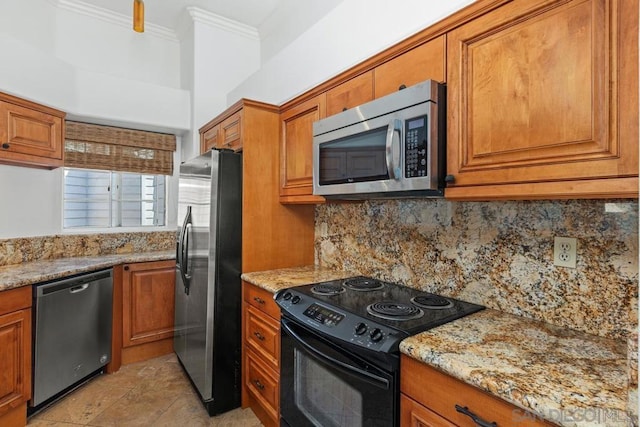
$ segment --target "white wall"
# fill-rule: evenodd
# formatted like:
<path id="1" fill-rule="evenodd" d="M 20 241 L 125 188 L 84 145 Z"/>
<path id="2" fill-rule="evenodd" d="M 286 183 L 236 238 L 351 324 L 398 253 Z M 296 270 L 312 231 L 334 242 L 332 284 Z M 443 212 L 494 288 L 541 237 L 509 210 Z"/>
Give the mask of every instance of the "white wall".
<path id="1" fill-rule="evenodd" d="M 180 88 L 180 48 L 178 40 L 147 33 L 137 34 L 128 27 L 54 6 L 45 0 L 0 1 L 0 50 L 3 54 L 0 64 L 0 91 L 14 95 L 66 111 L 70 119 L 179 134 L 191 129 L 190 91 Z M 0 238 L 8 238 L 58 234 L 62 232 L 62 168 L 51 171 L 31 168 L 0 165 Z M 176 229 L 176 211 L 170 208 L 177 204 L 177 180 L 174 176 L 169 182 L 167 229 Z M 179 152 L 174 155 L 176 170 L 181 157 Z"/>
<path id="2" fill-rule="evenodd" d="M 264 64 L 261 69 L 229 93 L 226 100 L 230 104 L 243 97 L 251 98 L 270 103 L 281 104 L 366 59 L 452 13 L 473 2 L 472 0 L 427 1 L 421 0 L 404 0 L 400 2 L 390 2 L 386 0 L 344 0 L 325 16 Z"/>
<path id="3" fill-rule="evenodd" d="M 177 40 L 145 33 L 139 34 L 122 25 L 55 6 L 45 0 L 0 1 L 0 46 L 4 56 L 0 64 L 0 90 L 63 110 L 75 118 L 98 118 L 103 121 L 136 128 L 153 129 L 181 133 L 190 128 L 189 92 L 180 89 L 180 46 Z"/>
<path id="4" fill-rule="evenodd" d="M 226 109 L 226 94 L 260 68 L 260 41 L 256 30 L 205 12 L 196 8 L 189 8 L 190 22 L 184 23 L 181 33 L 183 61 L 182 70 L 185 75 L 182 78 L 183 87 L 191 90 L 192 96 L 191 106 L 192 110 L 192 132 L 186 137 L 182 152 L 184 159 L 193 157 L 199 153 L 199 138 L 198 129 Z"/>

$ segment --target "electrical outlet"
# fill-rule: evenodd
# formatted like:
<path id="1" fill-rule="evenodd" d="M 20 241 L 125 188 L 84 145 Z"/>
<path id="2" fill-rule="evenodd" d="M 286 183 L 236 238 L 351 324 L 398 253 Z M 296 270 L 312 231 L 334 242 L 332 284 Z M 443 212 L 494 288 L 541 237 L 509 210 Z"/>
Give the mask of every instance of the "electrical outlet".
<path id="1" fill-rule="evenodd" d="M 554 237 L 554 265 L 571 268 L 576 268 L 577 239 L 568 237 Z"/>

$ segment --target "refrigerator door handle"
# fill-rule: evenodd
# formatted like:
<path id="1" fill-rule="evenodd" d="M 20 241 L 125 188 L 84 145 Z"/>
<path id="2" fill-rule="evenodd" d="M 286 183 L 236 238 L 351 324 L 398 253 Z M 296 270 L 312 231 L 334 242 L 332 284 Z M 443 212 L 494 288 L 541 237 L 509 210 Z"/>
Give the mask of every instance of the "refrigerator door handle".
<path id="1" fill-rule="evenodd" d="M 186 258 L 188 255 L 188 248 L 186 247 L 188 244 L 187 236 L 188 228 L 191 224 L 191 206 L 187 206 L 187 210 L 180 234 L 179 240 L 178 255 L 179 268 L 181 276 L 183 280 L 184 286 L 184 290 L 185 294 L 189 295 L 190 276 L 186 275 L 187 262 Z"/>

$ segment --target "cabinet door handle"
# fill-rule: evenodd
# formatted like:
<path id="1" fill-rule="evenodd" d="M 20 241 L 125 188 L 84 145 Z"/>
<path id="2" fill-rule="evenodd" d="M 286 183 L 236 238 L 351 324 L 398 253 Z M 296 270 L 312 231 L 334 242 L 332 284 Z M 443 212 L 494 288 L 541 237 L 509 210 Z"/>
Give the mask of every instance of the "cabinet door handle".
<path id="1" fill-rule="evenodd" d="M 255 333 L 254 331 L 254 334 L 257 338 L 258 340 L 263 341 L 265 340 L 265 336 L 264 336 L 260 333 L 256 331 Z"/>
<path id="2" fill-rule="evenodd" d="M 448 183 L 455 183 L 455 176 L 450 174 L 445 176 L 445 182 Z"/>
<path id="3" fill-rule="evenodd" d="M 124 268 L 125 271 L 127 271 L 131 268 L 127 265 L 125 265 Z"/>
<path id="4" fill-rule="evenodd" d="M 401 84 L 398 89 L 399 91 L 402 90 L 406 89 L 408 87 L 404 84 Z"/>
<path id="5" fill-rule="evenodd" d="M 256 296 L 256 297 L 253 298 L 255 302 L 256 301 L 259 304 L 264 305 L 266 301 L 261 298 Z"/>
<path id="6" fill-rule="evenodd" d="M 8 149 L 10 148 L 10 144 L 8 143 L 3 143 L 2 146 L 3 149 Z"/>
<path id="7" fill-rule="evenodd" d="M 471 418 L 475 424 L 479 427 L 496 427 L 499 425 L 495 422 L 490 422 L 486 421 L 479 417 L 468 409 L 468 407 L 463 407 L 457 404 L 455 406 L 456 411 Z"/>
<path id="8" fill-rule="evenodd" d="M 260 390 L 264 390 L 265 386 L 258 380 L 254 380 L 253 382 L 258 389 Z"/>

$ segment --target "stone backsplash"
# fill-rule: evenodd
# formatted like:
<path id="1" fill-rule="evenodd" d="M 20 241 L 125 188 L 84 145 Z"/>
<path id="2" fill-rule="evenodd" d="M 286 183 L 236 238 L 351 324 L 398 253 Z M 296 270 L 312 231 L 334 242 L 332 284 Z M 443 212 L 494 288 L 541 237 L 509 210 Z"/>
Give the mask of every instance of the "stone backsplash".
<path id="1" fill-rule="evenodd" d="M 638 282 L 638 200 L 511 201 L 507 202 L 451 202 L 444 200 L 415 199 L 320 205 L 316 208 L 315 229 L 316 264 L 331 268 L 346 269 L 413 287 L 485 305 L 491 308 L 610 338 L 628 339 L 631 332 L 637 330 Z M 553 236 L 574 237 L 578 239 L 577 269 L 554 267 L 553 262 Z"/>
<path id="2" fill-rule="evenodd" d="M 147 232 L 69 235 L 57 235 L 36 237 L 4 239 L 0 241 L 0 266 L 16 264 L 33 261 L 69 257 L 107 255 L 170 250 L 175 248 L 176 231 L 162 231 L 160 232 Z"/>

